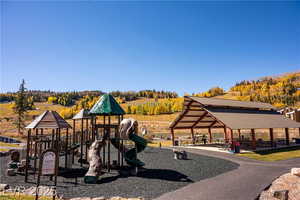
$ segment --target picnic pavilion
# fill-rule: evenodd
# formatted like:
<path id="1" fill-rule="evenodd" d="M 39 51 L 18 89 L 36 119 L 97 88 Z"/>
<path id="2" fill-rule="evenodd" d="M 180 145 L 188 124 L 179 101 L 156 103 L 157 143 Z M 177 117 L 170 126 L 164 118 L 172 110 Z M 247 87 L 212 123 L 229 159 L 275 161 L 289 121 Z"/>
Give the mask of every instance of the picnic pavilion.
<path id="1" fill-rule="evenodd" d="M 234 139 L 234 133 L 238 135 L 238 140 L 241 140 L 241 130 L 250 130 L 251 146 L 255 151 L 257 143 L 255 129 L 269 129 L 270 146 L 274 148 L 274 128 L 280 128 L 284 129 L 285 137 L 285 145 L 290 145 L 290 139 L 289 128 L 297 128 L 299 131 L 299 138 L 300 136 L 300 123 L 287 118 L 279 113 L 271 104 L 258 102 L 249 102 L 233 100 L 229 100 L 216 98 L 205 98 L 201 97 L 185 96 L 184 99 L 184 106 L 183 110 L 171 124 L 169 128 L 171 129 L 173 147 L 175 144 L 174 130 L 183 129 L 190 129 L 193 145 L 195 142 L 194 129 L 208 129 L 209 141 L 212 142 L 212 133 L 211 129 L 224 129 L 224 142 L 232 142 Z"/>

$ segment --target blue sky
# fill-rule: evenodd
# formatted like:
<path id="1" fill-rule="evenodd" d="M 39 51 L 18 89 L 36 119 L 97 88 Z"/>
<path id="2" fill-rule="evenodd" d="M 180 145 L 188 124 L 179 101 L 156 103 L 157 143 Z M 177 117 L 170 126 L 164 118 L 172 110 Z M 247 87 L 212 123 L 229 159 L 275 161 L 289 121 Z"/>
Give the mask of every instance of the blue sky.
<path id="1" fill-rule="evenodd" d="M 52 90 L 58 91 L 87 90 L 95 89 L 105 91 L 119 90 L 123 91 L 132 90 L 152 89 L 174 91 L 180 94 L 204 91 L 214 86 L 219 86 L 227 89 L 238 81 L 245 79 L 256 79 L 264 76 L 280 74 L 286 72 L 292 72 L 300 69 L 300 2 L 249 2 L 227 1 L 205 2 L 201 1 L 187 2 L 124 2 L 56 2 L 1 2 L 1 91 L 16 91 L 22 78 L 24 78 L 29 89 Z"/>

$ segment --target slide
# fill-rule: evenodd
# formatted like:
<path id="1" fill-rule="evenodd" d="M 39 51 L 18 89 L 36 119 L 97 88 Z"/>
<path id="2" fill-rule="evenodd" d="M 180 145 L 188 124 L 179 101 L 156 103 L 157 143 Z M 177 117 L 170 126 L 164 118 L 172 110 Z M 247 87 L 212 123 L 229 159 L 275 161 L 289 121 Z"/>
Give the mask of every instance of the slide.
<path id="1" fill-rule="evenodd" d="M 141 167 L 145 165 L 143 162 L 138 159 L 136 153 L 138 153 L 144 150 L 147 145 L 147 140 L 135 134 L 131 133 L 129 135 L 129 139 L 135 142 L 135 147 L 129 150 L 125 149 L 124 158 L 128 165 L 133 166 Z M 111 142 L 115 148 L 121 147 L 119 148 L 122 149 L 122 146 L 119 139 L 112 139 Z"/>

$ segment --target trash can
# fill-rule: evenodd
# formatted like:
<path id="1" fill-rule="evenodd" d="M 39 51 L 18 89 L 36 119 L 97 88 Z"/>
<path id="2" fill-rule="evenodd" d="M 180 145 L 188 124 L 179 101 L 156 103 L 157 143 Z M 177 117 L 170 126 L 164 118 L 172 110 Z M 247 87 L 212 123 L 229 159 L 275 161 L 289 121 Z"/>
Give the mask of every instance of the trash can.
<path id="1" fill-rule="evenodd" d="M 230 149 L 233 153 L 235 149 L 235 141 L 231 141 L 233 142 L 230 144 Z"/>
<path id="2" fill-rule="evenodd" d="M 240 153 L 240 143 L 238 142 L 236 142 L 234 148 L 234 153 Z"/>
<path id="3" fill-rule="evenodd" d="M 179 145 L 179 141 L 177 140 L 174 141 L 174 146 L 178 146 Z"/>

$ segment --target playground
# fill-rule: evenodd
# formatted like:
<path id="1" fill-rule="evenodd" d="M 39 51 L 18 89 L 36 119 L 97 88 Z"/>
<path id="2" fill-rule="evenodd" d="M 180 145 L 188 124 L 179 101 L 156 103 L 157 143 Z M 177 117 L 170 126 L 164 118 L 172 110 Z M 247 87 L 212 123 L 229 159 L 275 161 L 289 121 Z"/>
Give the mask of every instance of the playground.
<path id="1" fill-rule="evenodd" d="M 96 184 L 88 184 L 84 183 L 84 176 L 87 170 L 88 165 L 84 165 L 85 170 L 80 167 L 80 163 L 76 162 L 73 166 L 75 173 L 68 176 L 61 174 L 58 176 L 57 183 L 57 189 L 59 194 L 63 194 L 66 197 L 97 197 L 101 196 L 108 197 L 114 196 L 131 197 L 143 197 L 146 199 L 152 199 L 161 195 L 178 189 L 189 184 L 221 174 L 232 170 L 238 168 L 238 164 L 228 161 L 222 159 L 204 156 L 191 153 L 188 153 L 188 160 L 175 160 L 173 153 L 171 150 L 148 147 L 138 155 L 139 159 L 143 161 L 145 164 L 144 168 L 135 176 L 127 174 L 121 174 L 116 170 L 111 170 L 111 172 L 103 174 Z M 19 186 L 21 185 L 26 187 L 35 186 L 35 180 L 33 175 L 29 177 L 28 183 L 24 183 L 24 176 L 19 175 L 15 176 L 6 176 L 5 174 L 6 164 L 10 157 L 2 157 L 0 161 L 1 165 L 1 182 L 5 182 L 11 186 Z M 46 177 L 41 178 L 41 185 L 47 185 L 51 186 L 53 183 Z M 112 147 L 112 155 L 117 157 L 117 151 Z M 63 163 L 63 157 L 61 157 L 61 163 Z M 77 185 L 76 183 L 75 177 L 77 177 Z"/>
<path id="2" fill-rule="evenodd" d="M 73 126 L 69 125 L 56 111 L 46 111 L 32 121 L 27 127 L 27 147 L 25 151 L 17 152 L 11 152 L 10 156 L 1 157 L 1 183 L 5 183 L 13 187 L 21 186 L 25 187 L 47 186 L 51 187 L 55 186 L 57 193 L 69 198 L 74 197 L 97 197 L 101 196 L 108 197 L 116 196 L 131 197 L 141 197 L 147 199 L 152 199 L 192 183 L 224 173 L 237 168 L 239 165 L 227 160 L 188 153 L 184 153 L 184 157 L 180 157 L 180 152 L 174 152 L 170 149 L 152 148 L 148 146 L 148 141 L 138 134 L 138 121 L 130 118 L 123 120 L 124 111 L 112 96 L 104 94 L 91 110 L 82 110 L 73 117 Z"/>

